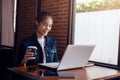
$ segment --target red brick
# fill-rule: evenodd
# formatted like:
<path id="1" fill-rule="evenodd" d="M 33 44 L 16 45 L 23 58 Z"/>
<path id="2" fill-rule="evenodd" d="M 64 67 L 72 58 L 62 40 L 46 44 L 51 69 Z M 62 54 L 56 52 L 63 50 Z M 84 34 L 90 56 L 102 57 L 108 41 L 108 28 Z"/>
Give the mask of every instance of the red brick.
<path id="1" fill-rule="evenodd" d="M 41 11 L 46 11 L 51 13 L 54 17 L 54 23 L 52 29 L 52 31 L 48 34 L 51 36 L 55 38 L 57 42 L 58 48 L 58 54 L 62 55 L 63 54 L 65 49 L 66 49 L 68 38 L 67 40 L 68 36 L 68 23 L 69 7 L 69 1 L 71 0 L 41 0 Z M 18 31 L 17 44 L 18 46 L 20 42 L 27 37 L 31 35 L 34 31 L 34 22 L 36 15 L 36 1 L 38 0 L 19 0 L 18 9 L 17 15 L 18 17 L 17 16 L 18 22 L 17 21 L 18 25 L 17 23 L 18 30 L 16 31 Z"/>

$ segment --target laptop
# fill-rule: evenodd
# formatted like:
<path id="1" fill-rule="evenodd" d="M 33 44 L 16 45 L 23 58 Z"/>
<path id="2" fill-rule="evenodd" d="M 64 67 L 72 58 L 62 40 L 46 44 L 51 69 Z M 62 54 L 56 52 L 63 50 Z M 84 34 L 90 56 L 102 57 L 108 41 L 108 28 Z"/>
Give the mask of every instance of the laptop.
<path id="1" fill-rule="evenodd" d="M 68 45 L 62 58 L 60 62 L 59 64 L 59 62 L 45 63 L 38 63 L 39 66 L 45 68 L 54 69 L 58 71 L 61 70 L 65 70 L 69 69 L 78 68 L 86 66 L 91 55 L 94 49 L 95 45 Z"/>

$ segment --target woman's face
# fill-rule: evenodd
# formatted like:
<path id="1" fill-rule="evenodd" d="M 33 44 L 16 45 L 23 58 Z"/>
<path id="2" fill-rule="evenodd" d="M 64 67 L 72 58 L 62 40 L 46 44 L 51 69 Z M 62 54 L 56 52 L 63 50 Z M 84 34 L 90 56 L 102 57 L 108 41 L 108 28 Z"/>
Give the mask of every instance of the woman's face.
<path id="1" fill-rule="evenodd" d="M 52 19 L 48 17 L 49 18 L 47 18 L 40 22 L 41 23 L 36 22 L 36 27 L 37 25 L 36 29 L 37 27 L 37 34 L 43 37 L 46 36 L 51 29 L 53 21 Z"/>

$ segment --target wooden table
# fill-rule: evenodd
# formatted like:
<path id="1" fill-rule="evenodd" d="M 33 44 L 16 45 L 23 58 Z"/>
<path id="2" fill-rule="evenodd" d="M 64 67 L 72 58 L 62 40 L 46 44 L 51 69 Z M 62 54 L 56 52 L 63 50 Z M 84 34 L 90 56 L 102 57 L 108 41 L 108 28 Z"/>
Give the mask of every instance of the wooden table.
<path id="1" fill-rule="evenodd" d="M 26 71 L 26 67 L 22 66 L 18 66 L 20 67 L 8 68 L 9 74 L 13 74 L 11 73 L 17 74 L 28 79 L 28 80 L 32 79 L 30 80 L 103 80 L 108 78 L 117 77 L 115 76 L 120 76 L 120 71 L 113 69 L 103 67 L 97 66 L 86 67 L 77 69 L 69 70 L 66 71 L 69 72 L 70 72 L 75 74 L 76 76 L 76 78 L 66 78 L 52 77 L 43 77 L 39 76 L 39 71 L 44 70 L 42 69 L 37 67 L 36 71 L 34 72 L 28 72 Z"/>

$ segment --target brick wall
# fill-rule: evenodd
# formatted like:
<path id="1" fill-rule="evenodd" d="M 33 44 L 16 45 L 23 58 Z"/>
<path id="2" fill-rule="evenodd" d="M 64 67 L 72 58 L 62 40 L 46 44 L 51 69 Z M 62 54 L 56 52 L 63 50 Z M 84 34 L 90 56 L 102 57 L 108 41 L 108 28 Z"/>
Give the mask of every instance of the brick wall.
<path id="1" fill-rule="evenodd" d="M 69 9 L 69 1 L 71 0 L 42 0 L 41 3 L 41 11 L 46 11 L 51 13 L 54 17 L 54 23 L 52 27 L 52 31 L 48 34 L 50 35 L 56 39 L 58 47 L 58 53 L 59 55 L 64 53 L 67 43 L 68 39 L 67 40 L 68 36 L 67 38 L 68 34 L 68 23 Z"/>
<path id="2" fill-rule="evenodd" d="M 18 49 L 18 45 L 19 45 L 21 41 L 32 34 L 33 34 L 34 30 L 34 22 L 36 15 L 37 10 L 36 7 L 37 9 L 36 4 L 36 0 L 18 0 L 17 16 L 17 26 L 16 24 L 17 28 L 16 26 L 17 30 L 16 33 L 17 31 L 16 38 L 16 46 L 17 44 L 16 49 Z"/>
<path id="3" fill-rule="evenodd" d="M 50 35 L 56 39 L 58 47 L 58 54 L 63 54 L 67 44 L 68 26 L 68 18 L 69 4 L 69 0 L 41 0 L 41 11 L 46 11 L 51 13 L 54 17 L 54 24 L 52 28 L 52 31 L 48 34 Z M 36 0 L 19 0 L 18 8 L 17 27 L 17 40 L 16 42 L 18 46 L 20 42 L 27 37 L 31 35 L 34 31 L 34 20 L 36 16 Z"/>

